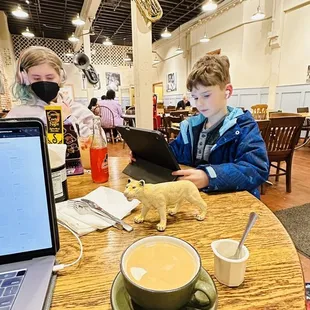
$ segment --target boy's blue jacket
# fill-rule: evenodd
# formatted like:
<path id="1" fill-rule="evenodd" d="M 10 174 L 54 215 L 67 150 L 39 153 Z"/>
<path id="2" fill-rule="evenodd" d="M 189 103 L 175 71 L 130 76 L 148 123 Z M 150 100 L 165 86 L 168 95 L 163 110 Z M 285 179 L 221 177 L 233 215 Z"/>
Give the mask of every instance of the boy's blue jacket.
<path id="1" fill-rule="evenodd" d="M 209 159 L 209 164 L 201 165 L 195 168 L 205 171 L 209 178 L 209 186 L 201 190 L 205 192 L 222 191 L 222 192 L 229 191 L 229 192 L 247 190 L 259 199 L 260 196 L 258 188 L 262 183 L 268 179 L 269 171 L 269 162 L 265 144 L 261 135 L 257 124 L 249 111 L 244 112 L 239 108 L 234 108 L 228 107 L 228 114 L 224 121 L 223 125 L 220 129 L 220 136 L 216 144 L 212 147 Z M 191 117 L 180 124 L 180 133 L 176 139 L 169 144 L 178 162 L 185 165 L 194 166 L 197 149 L 198 140 L 206 118 L 200 114 L 199 115 Z"/>

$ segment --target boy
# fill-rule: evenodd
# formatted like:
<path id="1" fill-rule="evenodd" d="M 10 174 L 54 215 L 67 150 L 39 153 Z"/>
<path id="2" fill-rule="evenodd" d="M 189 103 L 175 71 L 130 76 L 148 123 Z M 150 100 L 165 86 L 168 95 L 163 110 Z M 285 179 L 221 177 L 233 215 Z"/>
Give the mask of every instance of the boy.
<path id="1" fill-rule="evenodd" d="M 226 192 L 247 190 L 259 199 L 260 195 L 258 188 L 268 177 L 269 166 L 267 152 L 257 124 L 249 111 L 244 112 L 239 108 L 227 107 L 227 99 L 231 97 L 233 88 L 230 82 L 229 61 L 226 56 L 208 55 L 200 59 L 195 65 L 187 80 L 187 88 L 192 94 L 200 114 L 182 122 L 180 128 L 180 133 L 170 146 L 178 162 L 189 166 L 196 167 L 196 169 L 180 170 L 172 174 L 179 177 L 179 180 L 189 180 L 205 192 L 218 191 Z"/>

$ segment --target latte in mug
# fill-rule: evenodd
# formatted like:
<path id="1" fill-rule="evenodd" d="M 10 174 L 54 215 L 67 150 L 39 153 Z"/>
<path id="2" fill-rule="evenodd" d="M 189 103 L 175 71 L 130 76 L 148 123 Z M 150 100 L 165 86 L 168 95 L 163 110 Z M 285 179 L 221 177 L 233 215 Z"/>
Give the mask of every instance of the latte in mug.
<path id="1" fill-rule="evenodd" d="M 125 270 L 131 280 L 142 287 L 153 290 L 172 290 L 183 286 L 193 278 L 197 272 L 198 267 L 192 254 L 184 247 L 178 245 L 178 244 L 161 241 L 156 241 L 147 244 L 143 244 L 134 249 L 128 256 L 125 263 Z"/>
<path id="2" fill-rule="evenodd" d="M 126 290 L 133 301 L 144 309 L 149 310 L 176 310 L 181 308 L 186 304 L 197 309 L 215 309 L 217 302 L 217 295 L 215 286 L 210 276 L 200 278 L 202 271 L 201 260 L 197 251 L 188 243 L 178 238 L 167 236 L 153 236 L 143 238 L 135 242 L 125 250 L 122 256 L 120 265 L 122 277 Z M 204 300 L 200 300 L 196 299 L 195 294 L 198 290 L 205 296 Z"/>

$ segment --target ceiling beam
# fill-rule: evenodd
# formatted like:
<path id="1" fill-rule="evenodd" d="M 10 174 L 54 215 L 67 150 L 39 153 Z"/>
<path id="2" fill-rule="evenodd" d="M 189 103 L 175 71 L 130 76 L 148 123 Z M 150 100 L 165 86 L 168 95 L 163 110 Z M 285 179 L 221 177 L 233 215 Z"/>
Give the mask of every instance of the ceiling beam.
<path id="1" fill-rule="evenodd" d="M 76 51 L 80 50 L 82 44 L 82 40 L 80 36 L 83 34 L 83 30 L 85 30 L 89 31 L 89 30 L 91 26 L 90 18 L 95 18 L 96 14 L 101 3 L 101 0 L 84 0 L 83 6 L 81 10 L 80 15 L 85 21 L 85 23 L 84 27 L 77 27 L 75 31 L 75 35 L 80 38 L 79 42 L 74 45 L 74 51 Z"/>

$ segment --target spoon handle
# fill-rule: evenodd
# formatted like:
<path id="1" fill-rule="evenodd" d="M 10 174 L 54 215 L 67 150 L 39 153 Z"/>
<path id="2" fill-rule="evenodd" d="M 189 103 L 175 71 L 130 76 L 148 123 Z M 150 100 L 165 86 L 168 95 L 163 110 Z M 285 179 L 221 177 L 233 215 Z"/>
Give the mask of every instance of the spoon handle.
<path id="1" fill-rule="evenodd" d="M 258 218 L 258 216 L 255 212 L 251 212 L 249 216 L 249 219 L 246 227 L 241 240 L 238 247 L 235 255 L 239 257 L 241 250 L 248 235 L 251 229 L 255 223 Z"/>

